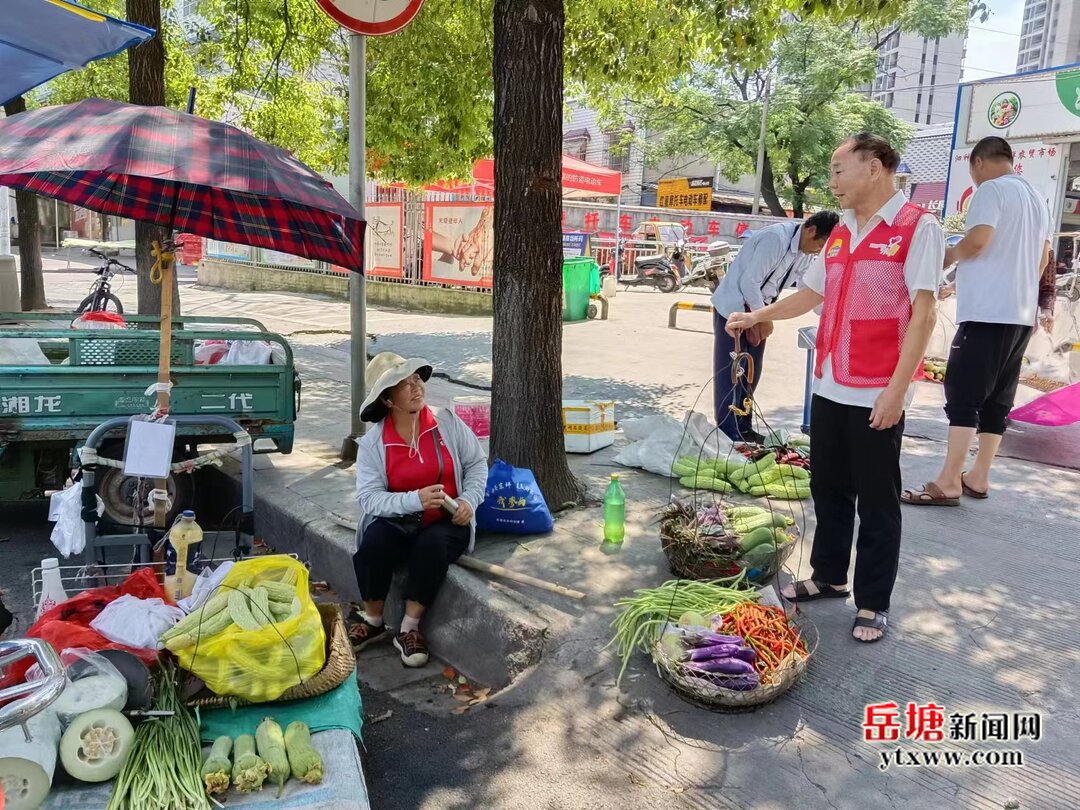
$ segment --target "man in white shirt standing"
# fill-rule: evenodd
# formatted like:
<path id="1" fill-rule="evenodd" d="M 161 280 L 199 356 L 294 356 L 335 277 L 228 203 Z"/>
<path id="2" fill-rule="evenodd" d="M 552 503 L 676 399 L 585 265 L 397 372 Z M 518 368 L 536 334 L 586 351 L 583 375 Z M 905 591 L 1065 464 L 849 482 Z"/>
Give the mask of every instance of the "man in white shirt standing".
<path id="1" fill-rule="evenodd" d="M 843 142 L 832 156 L 830 187 L 845 209 L 819 261 L 812 264 L 803 279 L 804 289 L 756 312 L 731 315 L 727 324 L 728 331 L 746 330 L 763 321 L 795 318 L 823 304 L 817 335 L 815 381 L 811 412 L 812 491 L 817 522 L 811 555 L 812 577 L 784 587 L 785 597 L 798 601 L 848 597 L 847 582 L 856 512 L 860 522 L 853 589 L 857 612 L 851 635 L 860 642 L 878 642 L 888 631 L 887 617 L 898 565 L 901 534 L 901 477 L 899 461 L 906 408 L 936 320 L 936 292 L 940 283 L 945 245 L 941 227 L 934 215 L 912 204 L 895 188 L 895 172 L 901 157 L 886 140 L 864 132 Z"/>
<path id="2" fill-rule="evenodd" d="M 821 250 L 838 221 L 837 215 L 830 211 L 819 211 L 804 221 L 781 222 L 758 230 L 740 250 L 713 295 L 714 321 L 714 411 L 718 428 L 734 441 L 761 443 L 765 438 L 753 429 L 751 408 L 743 408 L 762 376 L 765 343 L 773 328 L 771 322 L 762 322 L 744 335 L 739 348 L 753 359 L 755 372 L 753 382 L 742 376 L 734 383 L 731 378 L 732 354 L 735 349 L 734 339 L 726 331 L 726 319 L 734 312 L 754 311 L 774 302 L 786 288 L 797 286 L 811 262 Z M 731 406 L 747 412 L 741 415 L 732 411 Z"/>
<path id="3" fill-rule="evenodd" d="M 1012 147 L 1001 137 L 986 137 L 976 144 L 970 155 L 970 174 L 977 187 L 968 207 L 965 237 L 946 252 L 945 266 L 956 263 L 957 332 L 952 343 L 944 386 L 950 427 L 946 460 L 938 476 L 919 490 L 905 490 L 903 502 L 914 505 L 959 506 L 961 494 L 978 499 L 988 498 L 990 470 L 1014 403 L 1024 352 L 1038 317 L 1039 280 L 1049 259 L 1049 212 L 1045 202 L 1026 180 L 1014 173 Z M 976 432 L 979 439 L 978 455 L 970 471 L 963 470 Z"/>

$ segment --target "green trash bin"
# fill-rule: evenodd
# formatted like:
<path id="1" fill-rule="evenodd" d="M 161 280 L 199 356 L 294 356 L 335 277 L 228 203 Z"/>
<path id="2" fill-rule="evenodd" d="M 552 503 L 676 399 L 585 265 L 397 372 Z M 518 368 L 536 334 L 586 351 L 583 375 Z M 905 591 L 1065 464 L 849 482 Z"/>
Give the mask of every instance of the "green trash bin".
<path id="1" fill-rule="evenodd" d="M 563 268 L 563 299 L 562 320 L 567 321 L 579 321 L 586 320 L 594 275 L 597 288 L 599 284 L 599 267 L 592 257 L 572 257 L 564 259 Z"/>

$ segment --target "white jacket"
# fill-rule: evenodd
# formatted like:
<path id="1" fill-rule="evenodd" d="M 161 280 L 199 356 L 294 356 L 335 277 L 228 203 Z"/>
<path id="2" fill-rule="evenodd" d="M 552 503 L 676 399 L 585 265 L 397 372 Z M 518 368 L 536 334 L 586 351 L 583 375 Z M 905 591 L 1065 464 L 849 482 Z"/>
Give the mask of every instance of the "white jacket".
<path id="1" fill-rule="evenodd" d="M 389 491 L 386 463 L 386 448 L 383 441 L 383 421 L 371 426 L 363 437 L 359 439 L 356 467 L 357 483 L 356 497 L 363 514 L 358 533 L 357 541 L 361 540 L 364 530 L 378 517 L 398 517 L 423 511 L 419 490 L 397 494 Z M 433 409 L 440 436 L 452 457 L 458 498 L 469 504 L 473 510 L 469 551 L 474 548 L 476 524 L 475 514 L 485 495 L 488 471 L 487 459 L 476 435 L 451 410 Z"/>

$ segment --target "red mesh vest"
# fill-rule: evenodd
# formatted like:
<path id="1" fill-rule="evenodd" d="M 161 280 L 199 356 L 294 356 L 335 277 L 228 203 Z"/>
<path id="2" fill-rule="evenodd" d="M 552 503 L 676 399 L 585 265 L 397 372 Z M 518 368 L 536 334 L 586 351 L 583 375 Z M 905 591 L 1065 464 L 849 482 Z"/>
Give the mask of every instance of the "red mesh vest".
<path id="1" fill-rule="evenodd" d="M 911 316 L 911 299 L 904 272 L 905 261 L 919 218 L 930 215 L 927 210 L 906 202 L 890 225 L 882 221 L 862 240 L 854 251 L 850 250 L 851 233 L 844 224 L 838 225 L 831 234 L 825 260 L 825 297 L 816 340 L 816 377 L 822 377 L 824 360 L 831 358 L 833 375 L 837 383 L 853 388 L 879 388 L 888 384 L 899 360 L 901 348 Z"/>

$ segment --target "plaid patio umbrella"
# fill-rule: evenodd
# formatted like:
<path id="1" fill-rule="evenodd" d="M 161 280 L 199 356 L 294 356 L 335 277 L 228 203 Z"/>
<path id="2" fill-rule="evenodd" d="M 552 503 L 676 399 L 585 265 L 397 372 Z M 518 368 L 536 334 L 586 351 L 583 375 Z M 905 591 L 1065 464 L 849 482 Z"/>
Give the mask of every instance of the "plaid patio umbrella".
<path id="1" fill-rule="evenodd" d="M 280 148 L 265 143 L 232 126 L 161 107 L 146 107 L 90 98 L 74 104 L 42 108 L 0 120 L 0 185 L 23 189 L 99 212 L 152 223 L 216 240 L 250 245 L 333 263 L 362 273 L 364 223 L 357 211 L 318 174 Z"/>

